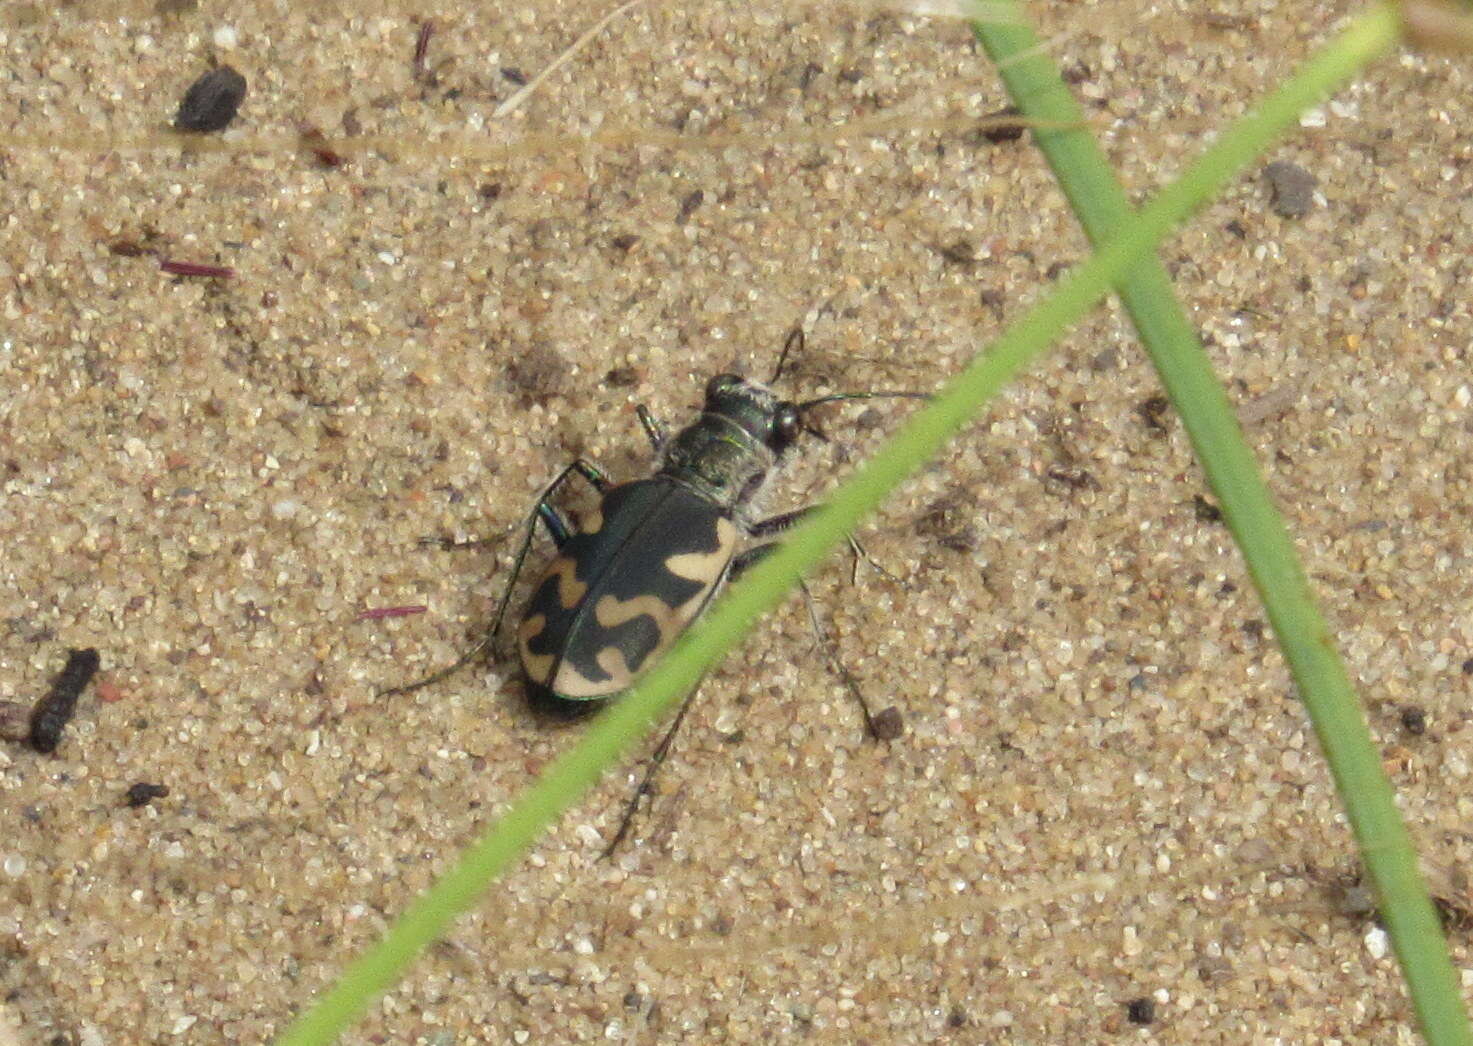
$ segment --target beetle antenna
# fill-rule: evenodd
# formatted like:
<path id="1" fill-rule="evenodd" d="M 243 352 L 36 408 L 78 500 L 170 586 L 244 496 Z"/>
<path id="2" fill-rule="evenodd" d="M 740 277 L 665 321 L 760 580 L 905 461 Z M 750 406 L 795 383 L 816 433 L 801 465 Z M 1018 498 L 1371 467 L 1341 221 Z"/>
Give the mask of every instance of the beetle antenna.
<path id="1" fill-rule="evenodd" d="M 775 385 L 782 373 L 783 369 L 790 354 L 795 348 L 800 352 L 804 349 L 805 339 L 804 332 L 800 326 L 795 326 L 790 331 L 785 341 L 773 373 L 768 382 L 769 385 Z"/>
<path id="2" fill-rule="evenodd" d="M 927 400 L 932 398 L 931 394 L 909 391 L 874 391 L 833 394 L 798 403 L 796 408 L 802 413 L 814 407 L 828 403 L 852 400 L 884 398 L 895 398 Z"/>

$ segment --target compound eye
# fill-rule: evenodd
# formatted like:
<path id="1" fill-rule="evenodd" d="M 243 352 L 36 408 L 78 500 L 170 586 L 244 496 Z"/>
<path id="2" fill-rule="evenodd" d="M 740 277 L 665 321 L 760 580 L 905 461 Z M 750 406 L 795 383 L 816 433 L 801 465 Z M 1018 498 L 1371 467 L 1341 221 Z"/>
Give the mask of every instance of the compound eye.
<path id="1" fill-rule="evenodd" d="M 802 430 L 803 426 L 802 417 L 797 407 L 792 404 L 784 404 L 778 408 L 773 421 L 774 441 L 780 446 L 786 446 L 796 441 Z"/>
<path id="2" fill-rule="evenodd" d="M 741 384 L 741 378 L 734 374 L 727 373 L 716 375 L 708 381 L 705 391 L 705 396 L 708 401 L 712 400 L 732 390 Z"/>

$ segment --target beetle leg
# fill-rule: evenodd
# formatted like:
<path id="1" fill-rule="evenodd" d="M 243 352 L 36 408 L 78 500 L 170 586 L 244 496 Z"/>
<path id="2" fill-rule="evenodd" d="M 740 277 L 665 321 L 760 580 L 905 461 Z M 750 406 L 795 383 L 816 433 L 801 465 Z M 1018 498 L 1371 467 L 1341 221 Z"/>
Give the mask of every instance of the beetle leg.
<path id="1" fill-rule="evenodd" d="M 881 737 L 868 702 L 853 676 L 844 665 L 834 644 L 825 631 L 818 614 L 816 602 L 806 582 L 800 580 L 798 584 L 803 596 L 817 644 L 824 654 L 831 671 L 838 677 L 861 710 L 866 735 L 878 741 Z M 746 549 L 733 558 L 728 576 L 732 581 L 778 547 L 778 542 L 773 541 Z M 754 534 L 776 522 L 779 530 L 788 529 L 815 506 L 810 507 L 756 524 L 749 532 Z M 851 538 L 851 546 L 856 549 L 856 563 L 863 550 Z"/>
<path id="2" fill-rule="evenodd" d="M 572 529 L 565 515 L 548 501 L 542 500 L 536 507 L 537 519 L 542 522 L 555 546 L 560 550 L 572 535 Z"/>
<path id="3" fill-rule="evenodd" d="M 749 527 L 747 532 L 750 537 L 761 539 L 773 537 L 790 529 L 821 506 L 811 505 L 800 509 L 759 521 Z M 847 540 L 853 559 L 851 570 L 851 584 L 857 584 L 859 564 L 863 561 L 885 578 L 903 587 L 907 587 L 905 582 L 879 564 L 853 536 L 847 536 Z"/>
<path id="4" fill-rule="evenodd" d="M 672 748 L 675 737 L 700 687 L 699 681 L 684 699 L 672 723 L 651 755 L 642 780 L 627 802 L 618 829 L 610 842 L 600 855 L 600 859 L 608 859 L 628 835 L 642 797 L 649 793 L 654 777 L 666 760 Z"/>
<path id="5" fill-rule="evenodd" d="M 837 675 L 861 710 L 866 734 L 872 739 L 880 741 L 881 735 L 867 700 L 857 683 L 840 658 L 836 647 L 825 631 L 819 618 L 816 603 L 807 584 L 800 580 L 799 584 L 808 612 L 812 628 L 831 670 Z"/>
<path id="6" fill-rule="evenodd" d="M 511 572 L 498 603 L 491 627 L 471 648 L 448 667 L 411 683 L 379 691 L 379 697 L 408 693 L 444 680 L 485 655 L 496 639 L 506 614 L 514 588 L 522 570 L 539 520 L 543 523 L 557 546 L 561 547 L 571 533 L 568 524 L 560 512 L 551 504 L 550 499 L 570 476 L 578 473 L 602 494 L 610 484 L 604 473 L 591 463 L 579 457 L 565 467 L 543 488 L 523 526 L 523 536 L 514 559 Z"/>
<path id="7" fill-rule="evenodd" d="M 771 538 L 791 529 L 821 506 L 810 505 L 756 522 L 747 528 L 748 536 L 758 539 Z"/>
<path id="8" fill-rule="evenodd" d="M 666 440 L 666 432 L 661 424 L 644 404 L 640 404 L 636 410 L 641 425 L 655 452 L 660 453 Z"/>

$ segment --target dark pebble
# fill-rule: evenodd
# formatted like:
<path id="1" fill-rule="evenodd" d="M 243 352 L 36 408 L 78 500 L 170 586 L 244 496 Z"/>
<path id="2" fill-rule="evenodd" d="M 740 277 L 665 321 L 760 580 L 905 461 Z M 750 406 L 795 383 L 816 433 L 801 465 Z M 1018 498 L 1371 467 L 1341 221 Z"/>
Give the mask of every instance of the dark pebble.
<path id="1" fill-rule="evenodd" d="M 191 85 L 180 104 L 174 123 L 176 130 L 200 133 L 216 132 L 224 129 L 232 122 L 246 93 L 246 81 L 240 73 L 228 65 L 222 65 L 204 74 Z"/>
<path id="2" fill-rule="evenodd" d="M 1264 167 L 1263 174 L 1270 187 L 1272 208 L 1279 216 L 1287 218 L 1300 218 L 1309 212 L 1313 202 L 1313 193 L 1317 186 L 1317 178 L 1304 168 L 1288 161 L 1276 161 Z"/>
<path id="3" fill-rule="evenodd" d="M 1135 1025 L 1149 1025 L 1155 1021 L 1155 1001 L 1149 997 L 1140 997 L 1129 1001 L 1126 1005 L 1127 1018 Z"/>
<path id="4" fill-rule="evenodd" d="M 1406 732 L 1415 736 L 1421 736 L 1426 732 L 1427 720 L 1425 712 L 1421 707 L 1414 705 L 1403 706 L 1400 712 L 1401 725 Z"/>
<path id="5" fill-rule="evenodd" d="M 130 807 L 139 808 L 148 805 L 152 800 L 167 797 L 170 793 L 170 789 L 166 785 L 143 782 L 137 782 L 129 787 L 125 795 L 126 804 Z"/>
<path id="6" fill-rule="evenodd" d="M 998 126 L 991 126 L 980 132 L 980 137 L 994 144 L 1016 141 L 1022 137 L 1024 129 L 1021 119 L 1021 110 L 1015 106 L 1010 106 L 987 115 L 984 120 L 1018 120 L 1018 123 Z"/>
<path id="7" fill-rule="evenodd" d="M 899 709 L 893 705 L 882 710 L 873 717 L 872 726 L 875 735 L 878 740 L 889 741 L 897 739 L 903 735 L 905 730 L 903 716 Z"/>

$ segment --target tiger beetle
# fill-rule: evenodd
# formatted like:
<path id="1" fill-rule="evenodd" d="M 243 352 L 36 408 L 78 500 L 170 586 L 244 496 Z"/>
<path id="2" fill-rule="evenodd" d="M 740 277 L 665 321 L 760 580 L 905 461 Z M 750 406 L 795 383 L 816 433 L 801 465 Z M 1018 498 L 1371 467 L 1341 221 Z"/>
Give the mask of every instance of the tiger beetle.
<path id="1" fill-rule="evenodd" d="M 497 638 L 540 520 L 559 552 L 535 587 L 517 630 L 517 645 L 529 703 L 539 714 L 563 720 L 581 718 L 620 695 L 690 627 L 721 587 L 776 547 L 775 538 L 798 523 L 814 506 L 763 519 L 751 517 L 761 492 L 786 453 L 804 433 L 826 438 L 807 418 L 814 408 L 834 402 L 879 398 L 928 398 L 916 392 L 857 392 L 833 394 L 799 402 L 782 399 L 765 384 L 726 372 L 707 381 L 701 415 L 671 436 L 643 405 L 636 411 L 658 463 L 651 477 L 615 485 L 594 465 L 580 457 L 563 468 L 541 492 L 527 518 L 511 572 L 488 633 L 453 665 L 424 679 L 384 693 L 404 693 L 438 682 L 484 654 Z M 823 634 L 805 586 L 811 621 L 831 665 L 861 708 L 868 736 L 884 740 L 898 735 L 898 717 L 893 709 L 875 715 Z M 575 473 L 591 484 L 602 498 L 596 509 L 572 524 L 551 499 Z M 646 793 L 690 705 L 688 695 L 660 744 L 605 856 L 612 853 L 627 833 L 640 796 Z M 803 346 L 803 332 L 797 327 L 788 335 L 770 383 L 775 383 L 790 352 Z M 856 558 L 864 551 L 851 539 Z"/>

